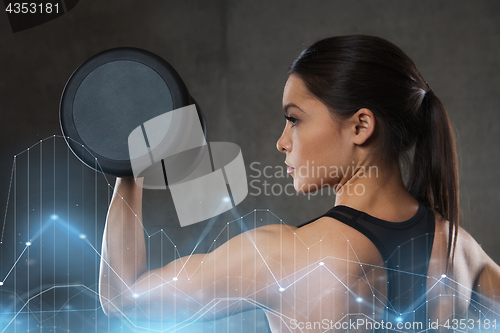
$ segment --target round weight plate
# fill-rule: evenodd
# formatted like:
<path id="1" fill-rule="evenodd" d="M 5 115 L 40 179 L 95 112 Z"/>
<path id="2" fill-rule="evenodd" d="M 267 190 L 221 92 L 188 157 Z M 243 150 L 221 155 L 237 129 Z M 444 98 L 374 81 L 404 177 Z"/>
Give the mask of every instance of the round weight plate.
<path id="1" fill-rule="evenodd" d="M 60 123 L 63 134 L 71 150 L 83 163 L 96 170 L 119 177 L 133 177 L 128 148 L 128 136 L 136 128 L 152 118 L 170 111 L 195 103 L 179 75 L 169 63 L 151 52 L 135 48 L 116 48 L 99 53 L 85 62 L 72 74 L 65 87 L 60 101 Z M 198 105 L 196 104 L 199 118 L 206 138 L 206 121 Z"/>

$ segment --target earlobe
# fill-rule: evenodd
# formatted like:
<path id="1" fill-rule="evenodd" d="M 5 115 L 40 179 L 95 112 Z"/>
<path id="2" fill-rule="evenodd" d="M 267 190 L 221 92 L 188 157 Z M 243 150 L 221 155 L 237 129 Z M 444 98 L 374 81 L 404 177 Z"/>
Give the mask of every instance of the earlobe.
<path id="1" fill-rule="evenodd" d="M 357 145 L 362 145 L 373 135 L 375 126 L 375 119 L 373 114 L 370 110 L 366 108 L 362 108 L 356 112 L 357 113 L 353 116 L 355 123 L 355 132 L 354 143 Z"/>

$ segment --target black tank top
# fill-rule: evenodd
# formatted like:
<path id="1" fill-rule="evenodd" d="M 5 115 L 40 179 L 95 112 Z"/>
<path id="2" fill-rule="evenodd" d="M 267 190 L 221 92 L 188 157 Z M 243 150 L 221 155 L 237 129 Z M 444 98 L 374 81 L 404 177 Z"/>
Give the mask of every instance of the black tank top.
<path id="1" fill-rule="evenodd" d="M 396 329 L 398 324 L 403 325 L 407 323 L 412 323 L 412 327 L 417 327 L 416 331 L 428 331 L 428 321 L 426 301 L 426 294 L 427 272 L 431 254 L 435 228 L 434 214 L 430 208 L 426 207 L 423 203 L 419 203 L 418 211 L 414 216 L 404 222 L 390 222 L 372 216 L 347 206 L 337 205 L 321 216 L 297 226 L 301 227 L 325 216 L 331 217 L 354 228 L 370 239 L 377 248 L 383 259 L 387 274 L 387 291 L 386 310 L 383 317 L 384 322 L 390 322 L 396 331 L 401 332 L 401 329 Z M 421 323 L 422 327 L 418 330 L 418 325 L 413 323 Z M 374 330 L 380 332 L 392 330 Z"/>

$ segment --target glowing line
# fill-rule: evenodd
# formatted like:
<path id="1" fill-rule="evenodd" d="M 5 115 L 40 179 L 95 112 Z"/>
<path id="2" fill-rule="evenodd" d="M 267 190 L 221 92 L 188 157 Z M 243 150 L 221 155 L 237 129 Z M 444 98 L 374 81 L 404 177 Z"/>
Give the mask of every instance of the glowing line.
<path id="1" fill-rule="evenodd" d="M 2 230 L 2 234 L 0 238 L 0 244 L 4 243 L 3 242 L 4 233 L 5 229 L 7 214 L 9 202 L 10 198 L 11 188 L 13 177 L 14 169 L 16 161 L 16 157 L 14 157 L 11 173 L 9 185 L 8 195 L 6 205 L 3 224 Z"/>
<path id="2" fill-rule="evenodd" d="M 31 300 L 51 290 L 60 288 L 79 287 L 83 287 L 95 293 L 94 291 L 84 285 L 69 285 L 67 286 L 54 286 L 43 291 L 31 297 L 25 302 L 21 308 L 14 316 L 11 320 L 0 333 L 3 333 L 17 317 L 21 312 L 28 304 Z"/>
<path id="3" fill-rule="evenodd" d="M 194 252 L 201 242 L 198 242 L 195 247 L 194 247 L 192 251 L 188 256 L 188 257 L 177 274 L 176 277 L 178 277 L 181 272 L 182 272 L 185 266 L 193 254 Z M 210 223 L 213 219 L 214 220 L 218 217 L 215 217 L 211 218 Z M 220 209 L 220 206 L 219 207 Z M 227 227 L 227 224 L 226 225 Z M 208 234 L 208 231 L 207 232 Z M 220 233 L 219 234 L 220 236 Z"/>
<path id="4" fill-rule="evenodd" d="M 101 260 L 105 262 L 107 265 L 112 271 L 112 272 L 116 274 L 117 276 L 122 282 L 126 287 L 127 290 L 131 290 L 127 283 L 122 279 L 120 275 L 116 272 L 106 260 L 102 258 L 101 254 L 97 251 L 93 245 L 89 242 L 87 238 L 85 238 L 86 243 L 97 253 Z M 123 294 L 122 292 L 120 295 Z"/>
<path id="5" fill-rule="evenodd" d="M 29 246 L 26 246 L 22 252 L 19 256 L 15 263 L 14 263 L 12 267 L 9 271 L 5 277 L 3 281 L 5 283 L 6 280 L 18 262 L 26 250 Z"/>

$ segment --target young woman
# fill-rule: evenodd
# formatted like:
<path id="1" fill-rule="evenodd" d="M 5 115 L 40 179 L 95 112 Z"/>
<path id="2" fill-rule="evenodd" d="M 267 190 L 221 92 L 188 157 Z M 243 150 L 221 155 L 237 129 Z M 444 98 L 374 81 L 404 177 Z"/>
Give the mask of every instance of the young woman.
<path id="1" fill-rule="evenodd" d="M 281 224 L 263 226 L 236 236 L 208 254 L 197 254 L 178 259 L 159 269 L 147 271 L 145 246 L 141 214 L 142 200 L 141 179 L 118 179 L 109 209 L 103 241 L 100 283 L 100 295 L 103 308 L 107 315 L 131 314 L 151 318 L 183 320 L 215 318 L 258 307 L 264 308 L 272 332 L 379 331 L 418 331 L 458 329 L 476 329 L 494 314 L 500 291 L 500 267 L 489 258 L 471 236 L 458 226 L 459 208 L 457 161 L 451 125 L 443 105 L 424 80 L 411 60 L 396 46 L 380 38 L 369 36 L 343 36 L 321 40 L 303 51 L 290 67 L 283 97 L 286 126 L 277 143 L 278 150 L 286 154 L 285 162 L 294 180 L 294 189 L 304 193 L 328 186 L 336 189 L 334 207 L 327 213 L 298 227 Z M 405 158 L 409 161 L 404 169 L 399 168 Z"/>

